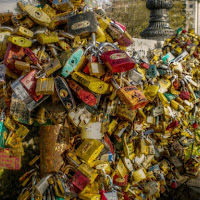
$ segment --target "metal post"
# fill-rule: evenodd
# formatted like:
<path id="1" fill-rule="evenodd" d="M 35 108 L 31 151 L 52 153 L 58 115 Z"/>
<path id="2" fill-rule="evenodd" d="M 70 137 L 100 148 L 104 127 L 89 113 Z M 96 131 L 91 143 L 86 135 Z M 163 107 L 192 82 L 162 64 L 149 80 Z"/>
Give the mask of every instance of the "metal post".
<path id="1" fill-rule="evenodd" d="M 171 36 L 174 35 L 174 30 L 172 29 L 171 28 L 169 24 L 168 12 L 173 6 L 172 0 L 147 0 L 146 5 L 149 10 L 151 10 L 149 25 L 144 31 L 140 34 L 142 38 L 146 39 L 163 40 L 166 38 Z"/>

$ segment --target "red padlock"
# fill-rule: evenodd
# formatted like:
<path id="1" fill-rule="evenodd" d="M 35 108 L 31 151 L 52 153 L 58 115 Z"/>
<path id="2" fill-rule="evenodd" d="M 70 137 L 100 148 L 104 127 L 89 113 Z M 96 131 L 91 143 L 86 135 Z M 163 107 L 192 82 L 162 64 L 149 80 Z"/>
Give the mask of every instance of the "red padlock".
<path id="1" fill-rule="evenodd" d="M 97 99 L 96 98 L 92 93 L 85 90 L 74 81 L 73 80 L 69 80 L 68 85 L 69 83 L 69 86 L 78 96 L 83 102 L 91 106 L 95 106 L 97 102 Z"/>
<path id="2" fill-rule="evenodd" d="M 146 63 L 141 63 L 140 66 L 146 69 L 149 69 L 151 67 Z"/>
<path id="3" fill-rule="evenodd" d="M 72 183 L 74 187 L 78 194 L 79 193 L 90 183 L 90 180 L 79 171 L 77 171 L 72 178 Z"/>
<path id="4" fill-rule="evenodd" d="M 9 69 L 14 73 L 18 75 L 21 75 L 22 72 L 16 69 L 15 65 L 14 64 L 16 60 L 22 60 L 22 59 L 24 56 L 25 55 L 24 48 L 17 46 L 11 43 L 9 43 L 7 47 L 6 54 L 5 54 L 3 63 L 5 64 L 8 69 Z"/>
<path id="5" fill-rule="evenodd" d="M 40 64 L 39 65 L 39 60 L 37 56 L 29 49 L 27 48 L 25 51 L 25 53 L 30 59 L 33 63 L 35 65 L 41 70 L 42 68 Z"/>
<path id="6" fill-rule="evenodd" d="M 113 180 L 114 185 L 121 186 L 126 186 L 128 183 L 128 174 L 126 174 L 124 178 L 122 178 L 118 175 L 116 175 L 118 174 L 114 175 Z"/>
<path id="7" fill-rule="evenodd" d="M 89 61 L 83 71 L 84 73 L 89 74 L 90 74 L 89 70 L 89 66 L 91 62 L 98 62 L 98 58 L 94 56 L 92 56 L 91 59 L 91 61 Z"/>
<path id="8" fill-rule="evenodd" d="M 135 66 L 135 62 L 129 57 L 125 51 L 121 50 L 113 50 L 111 51 L 107 51 L 102 54 L 101 57 L 102 60 L 105 64 L 110 70 L 110 71 L 114 73 L 118 73 L 128 71 L 134 68 Z"/>
<path id="9" fill-rule="evenodd" d="M 180 94 L 180 98 L 183 100 L 189 100 L 190 96 L 190 93 L 187 91 L 181 91 Z"/>
<path id="10" fill-rule="evenodd" d="M 176 79 L 173 83 L 174 89 L 177 90 L 179 89 L 179 81 L 177 80 Z"/>
<path id="11" fill-rule="evenodd" d="M 171 188 L 176 189 L 177 187 L 177 183 L 175 179 L 173 178 L 171 182 Z"/>
<path id="12" fill-rule="evenodd" d="M 169 130 L 171 128 L 175 128 L 179 126 L 179 122 L 175 120 L 176 121 L 171 122 L 167 127 L 166 130 Z"/>
<path id="13" fill-rule="evenodd" d="M 196 123 L 192 123 L 194 124 L 192 125 L 194 129 L 198 129 L 198 123 L 194 122 Z"/>
<path id="14" fill-rule="evenodd" d="M 36 81 L 35 75 L 37 74 L 38 70 L 34 69 L 36 70 L 34 70 L 30 72 L 19 81 L 21 82 L 23 86 L 34 100 L 37 101 L 38 101 L 44 96 L 42 95 L 37 96 L 35 91 L 36 87 L 37 79 Z"/>

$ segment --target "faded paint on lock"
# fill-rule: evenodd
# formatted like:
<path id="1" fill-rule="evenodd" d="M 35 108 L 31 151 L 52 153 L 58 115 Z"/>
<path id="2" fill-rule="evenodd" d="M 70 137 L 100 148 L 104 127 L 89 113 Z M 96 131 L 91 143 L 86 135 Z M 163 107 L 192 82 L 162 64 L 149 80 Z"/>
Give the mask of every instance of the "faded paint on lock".
<path id="1" fill-rule="evenodd" d="M 112 86 L 111 86 L 107 83 L 106 83 L 100 79 L 92 77 L 80 72 L 75 72 L 72 74 L 72 78 L 76 81 L 80 83 L 92 91 L 98 94 L 107 94 L 111 92 L 112 88 Z"/>
<path id="2" fill-rule="evenodd" d="M 69 54 L 64 52 L 61 56 L 60 59 L 61 63 L 63 67 L 63 68 L 61 73 L 64 78 L 68 77 L 76 68 L 80 68 L 82 66 L 84 59 L 85 61 L 84 50 L 81 48 L 76 49 L 69 57 Z"/>

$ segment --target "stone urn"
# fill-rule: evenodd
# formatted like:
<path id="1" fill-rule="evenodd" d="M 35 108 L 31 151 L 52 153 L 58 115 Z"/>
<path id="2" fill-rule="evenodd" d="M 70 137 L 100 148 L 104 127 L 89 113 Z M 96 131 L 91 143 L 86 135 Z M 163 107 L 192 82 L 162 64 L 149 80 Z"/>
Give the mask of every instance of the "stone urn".
<path id="1" fill-rule="evenodd" d="M 172 0 L 147 0 L 146 3 L 147 8 L 151 11 L 149 25 L 144 31 L 140 34 L 143 39 L 148 39 L 159 40 L 159 41 L 172 36 L 173 34 L 174 36 L 174 30 L 170 27 L 169 23 L 168 10 L 170 10 L 173 6 Z"/>

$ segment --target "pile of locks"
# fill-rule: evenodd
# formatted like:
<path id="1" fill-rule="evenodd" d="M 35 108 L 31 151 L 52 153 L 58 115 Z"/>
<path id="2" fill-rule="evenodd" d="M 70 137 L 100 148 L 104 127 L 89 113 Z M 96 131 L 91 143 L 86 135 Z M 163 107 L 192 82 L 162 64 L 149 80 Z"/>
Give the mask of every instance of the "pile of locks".
<path id="1" fill-rule="evenodd" d="M 112 199 L 155 199 L 170 188 L 174 188 L 186 181 L 187 177 L 181 174 L 197 175 L 200 163 L 200 133 L 198 128 L 200 92 L 199 87 L 200 36 L 195 35 L 193 31 L 178 30 L 176 36 L 165 41 L 163 49 L 156 49 L 151 52 L 151 58 L 147 58 L 139 52 L 134 53 L 132 59 L 125 51 L 133 42 L 125 27 L 116 21 L 108 18 L 102 9 L 93 7 L 93 2 L 77 0 L 55 0 L 41 8 L 17 2 L 21 12 L 16 15 L 9 13 L 0 15 L 1 24 L 0 31 L 0 57 L 3 61 L 0 66 L 1 97 L 0 102 L 1 111 L 0 134 L 0 168 L 20 170 L 21 164 L 21 158 L 24 154 L 23 141 L 34 125 L 40 127 L 40 156 L 35 157 L 29 164 L 34 168 L 26 173 L 19 179 L 25 188 L 19 196 L 19 200 L 35 199 L 39 200 L 68 199 L 77 198 L 85 200 Z"/>

